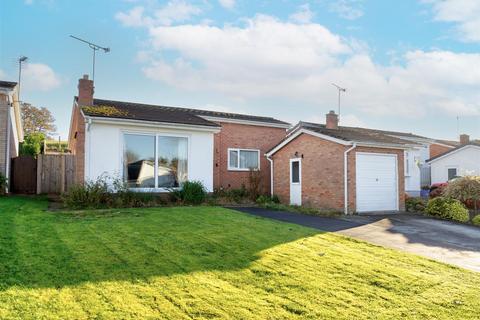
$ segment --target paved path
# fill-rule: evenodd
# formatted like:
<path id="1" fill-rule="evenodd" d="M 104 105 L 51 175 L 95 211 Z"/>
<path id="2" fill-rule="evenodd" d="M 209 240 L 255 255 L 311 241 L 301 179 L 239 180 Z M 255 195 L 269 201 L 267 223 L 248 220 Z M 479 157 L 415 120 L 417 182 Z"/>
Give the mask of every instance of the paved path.
<path id="1" fill-rule="evenodd" d="M 399 214 L 360 216 L 347 216 L 336 218 L 317 217 L 287 212 L 275 211 L 259 208 L 233 208 L 233 209 L 255 215 L 282 221 L 294 223 L 326 231 L 334 232 L 380 245 L 416 254 L 475 271 L 480 272 L 480 228 L 434 219 L 412 214 Z"/>

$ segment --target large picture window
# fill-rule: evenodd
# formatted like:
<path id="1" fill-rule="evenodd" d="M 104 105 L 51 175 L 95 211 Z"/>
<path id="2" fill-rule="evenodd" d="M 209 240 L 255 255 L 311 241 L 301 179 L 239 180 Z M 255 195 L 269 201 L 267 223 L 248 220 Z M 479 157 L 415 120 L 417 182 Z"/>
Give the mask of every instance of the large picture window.
<path id="1" fill-rule="evenodd" d="M 124 178 L 129 188 L 171 188 L 178 187 L 188 179 L 188 139 L 185 137 L 180 137 L 157 135 L 129 134 L 124 134 Z"/>
<path id="2" fill-rule="evenodd" d="M 259 161 L 260 159 L 260 150 L 242 149 L 237 149 L 230 148 L 228 151 L 228 170 L 244 170 L 246 171 L 251 169 L 256 170 L 260 169 Z"/>

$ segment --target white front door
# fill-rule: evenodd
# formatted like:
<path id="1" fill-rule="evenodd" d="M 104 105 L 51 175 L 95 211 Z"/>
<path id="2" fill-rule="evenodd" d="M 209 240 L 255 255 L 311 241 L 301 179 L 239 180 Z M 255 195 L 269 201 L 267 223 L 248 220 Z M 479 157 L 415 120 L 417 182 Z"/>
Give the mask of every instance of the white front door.
<path id="1" fill-rule="evenodd" d="M 394 211 L 398 210 L 398 188 L 397 159 L 396 155 L 392 154 L 356 153 L 356 212 L 383 211 Z"/>
<path id="2" fill-rule="evenodd" d="M 290 204 L 293 205 L 300 205 L 302 204 L 301 197 L 301 161 L 300 157 L 295 159 L 291 159 L 290 162 Z"/>

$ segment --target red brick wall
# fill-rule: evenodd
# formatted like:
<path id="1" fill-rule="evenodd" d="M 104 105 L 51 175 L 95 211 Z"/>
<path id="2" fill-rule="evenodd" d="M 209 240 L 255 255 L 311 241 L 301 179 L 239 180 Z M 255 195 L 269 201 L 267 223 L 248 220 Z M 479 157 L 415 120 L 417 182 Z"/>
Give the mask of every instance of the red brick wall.
<path id="1" fill-rule="evenodd" d="M 78 106 L 74 106 L 73 111 L 71 135 L 69 138 L 69 148 L 75 156 L 75 183 L 80 184 L 84 182 L 85 170 L 85 121 L 82 115 Z"/>
<path id="2" fill-rule="evenodd" d="M 331 209 L 343 211 L 344 205 L 344 151 L 351 146 L 345 146 L 308 135 L 302 134 L 279 151 L 273 156 L 274 162 L 274 193 L 278 195 L 283 203 L 289 204 L 290 198 L 289 167 L 291 158 L 296 158 L 295 151 L 300 157 L 303 153 L 302 166 L 302 205 L 325 209 Z M 349 209 L 355 208 L 355 152 L 397 153 L 398 160 L 399 206 L 403 211 L 405 198 L 404 185 L 403 150 L 358 147 L 349 153 L 348 161 L 349 197 Z"/>
<path id="3" fill-rule="evenodd" d="M 429 148 L 430 152 L 430 158 L 435 157 L 448 151 L 452 149 L 452 148 L 441 145 L 435 144 L 431 144 Z"/>
<path id="4" fill-rule="evenodd" d="M 240 188 L 243 184 L 248 188 L 248 182 L 249 172 L 243 171 L 228 171 L 228 148 L 235 148 L 256 149 L 260 149 L 260 171 L 262 175 L 262 188 L 264 193 L 270 192 L 270 165 L 264 154 L 285 138 L 286 133 L 286 129 L 270 127 L 218 122 L 222 127 L 221 131 L 214 136 L 214 188 Z"/>

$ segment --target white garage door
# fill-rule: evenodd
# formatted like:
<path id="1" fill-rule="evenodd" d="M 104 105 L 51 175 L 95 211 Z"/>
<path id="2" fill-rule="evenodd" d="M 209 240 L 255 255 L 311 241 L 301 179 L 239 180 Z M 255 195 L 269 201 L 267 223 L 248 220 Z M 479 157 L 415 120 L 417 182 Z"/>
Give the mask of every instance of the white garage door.
<path id="1" fill-rule="evenodd" d="M 391 211 L 398 210 L 397 183 L 397 159 L 395 155 L 366 153 L 356 153 L 356 194 L 357 212 L 380 211 Z"/>

